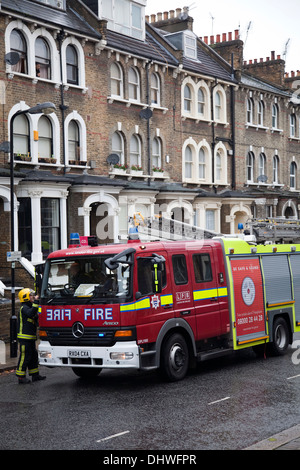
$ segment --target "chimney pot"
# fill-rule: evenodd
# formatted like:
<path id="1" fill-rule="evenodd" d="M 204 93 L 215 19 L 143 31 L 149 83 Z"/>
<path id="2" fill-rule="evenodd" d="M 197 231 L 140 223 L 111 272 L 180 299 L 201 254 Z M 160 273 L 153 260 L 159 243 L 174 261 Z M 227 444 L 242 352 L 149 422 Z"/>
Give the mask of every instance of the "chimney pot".
<path id="1" fill-rule="evenodd" d="M 275 51 L 271 51 L 271 60 L 275 60 Z"/>
<path id="2" fill-rule="evenodd" d="M 162 19 L 162 12 L 158 12 L 157 15 L 157 21 L 161 21 Z"/>
<path id="3" fill-rule="evenodd" d="M 234 31 L 235 35 L 235 40 L 238 40 L 239 38 L 239 30 L 236 30 Z"/>
<path id="4" fill-rule="evenodd" d="M 168 11 L 165 11 L 163 14 L 164 20 L 168 20 Z"/>
<path id="5" fill-rule="evenodd" d="M 156 15 L 155 14 L 151 14 L 151 23 L 157 22 L 156 21 Z"/>
<path id="6" fill-rule="evenodd" d="M 232 32 L 229 32 L 228 35 L 228 40 L 231 41 L 232 41 Z"/>
<path id="7" fill-rule="evenodd" d="M 205 44 L 208 44 L 208 36 L 204 36 L 204 40 Z"/>
<path id="8" fill-rule="evenodd" d="M 176 16 L 179 16 L 181 12 L 181 8 L 176 8 Z"/>
<path id="9" fill-rule="evenodd" d="M 277 55 L 277 60 L 281 60 L 281 55 Z"/>
<path id="10" fill-rule="evenodd" d="M 175 12 L 174 10 L 170 10 L 169 14 L 170 12 L 170 18 L 174 18 Z"/>
<path id="11" fill-rule="evenodd" d="M 214 35 L 211 35 L 210 38 L 210 44 L 214 44 L 215 40 L 214 42 Z"/>
<path id="12" fill-rule="evenodd" d="M 219 43 L 220 43 L 220 34 L 217 34 L 216 38 L 216 42 Z"/>
<path id="13" fill-rule="evenodd" d="M 225 33 L 223 33 L 222 36 L 222 42 L 226 42 L 227 38 L 227 34 Z"/>

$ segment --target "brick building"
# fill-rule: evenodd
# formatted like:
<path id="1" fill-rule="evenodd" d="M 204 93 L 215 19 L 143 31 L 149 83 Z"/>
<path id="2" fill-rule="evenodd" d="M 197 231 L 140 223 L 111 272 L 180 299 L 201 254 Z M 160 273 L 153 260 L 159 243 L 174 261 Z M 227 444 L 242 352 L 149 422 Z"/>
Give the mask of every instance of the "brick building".
<path id="1" fill-rule="evenodd" d="M 279 58 L 245 64 L 243 60 L 243 44 L 236 33 L 214 38 L 198 38 L 193 31 L 193 20 L 186 11 L 177 10 L 145 18 L 145 0 L 123 0 L 120 12 L 113 1 L 104 3 L 99 0 L 2 0 L 0 14 L 1 32 L 0 53 L 3 66 L 0 72 L 2 114 L 1 143 L 11 140 L 9 124 L 14 117 L 14 190 L 15 249 L 23 252 L 17 271 L 18 284 L 25 285 L 24 272 L 30 273 L 33 265 L 42 261 L 50 251 L 67 246 L 70 233 L 77 232 L 83 235 L 96 234 L 101 242 L 116 242 L 127 239 L 128 221 L 137 211 L 145 217 L 160 213 L 218 232 L 235 233 L 239 223 L 252 216 L 280 215 L 298 217 L 298 147 L 300 140 L 298 104 L 291 101 L 292 89 L 284 72 L 284 62 Z M 7 277 L 6 251 L 10 248 L 10 155 L 3 143 L 0 154 L 0 209 L 2 220 L 0 252 L 0 275 L 5 284 Z M 48 115 L 24 113 L 15 117 L 16 113 L 48 101 L 56 105 L 55 111 Z"/>

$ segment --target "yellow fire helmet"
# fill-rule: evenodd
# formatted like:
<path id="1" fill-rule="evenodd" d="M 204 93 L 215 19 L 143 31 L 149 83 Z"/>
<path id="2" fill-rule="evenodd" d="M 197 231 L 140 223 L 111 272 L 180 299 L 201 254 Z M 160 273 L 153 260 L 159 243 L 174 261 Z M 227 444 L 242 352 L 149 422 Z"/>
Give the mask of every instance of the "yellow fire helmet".
<path id="1" fill-rule="evenodd" d="M 34 294 L 34 291 L 28 288 L 25 288 L 19 291 L 18 295 L 20 302 L 28 302 L 30 299 L 30 294 Z"/>

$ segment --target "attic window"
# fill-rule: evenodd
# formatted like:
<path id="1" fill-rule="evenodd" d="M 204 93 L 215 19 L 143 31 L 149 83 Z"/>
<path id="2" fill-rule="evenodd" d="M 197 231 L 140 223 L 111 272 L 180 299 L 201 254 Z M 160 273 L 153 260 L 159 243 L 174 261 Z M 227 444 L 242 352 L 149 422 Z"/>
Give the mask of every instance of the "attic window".
<path id="1" fill-rule="evenodd" d="M 197 59 L 197 47 L 196 38 L 191 36 L 185 35 L 184 36 L 184 46 L 185 56 L 192 59 Z"/>
<path id="2" fill-rule="evenodd" d="M 145 0 L 138 0 L 134 1 L 130 0 L 101 0 L 101 9 L 100 16 L 108 20 L 108 28 L 119 33 L 136 38 L 137 39 L 143 40 L 145 35 L 145 28 L 144 24 L 145 20 L 144 16 Z"/>

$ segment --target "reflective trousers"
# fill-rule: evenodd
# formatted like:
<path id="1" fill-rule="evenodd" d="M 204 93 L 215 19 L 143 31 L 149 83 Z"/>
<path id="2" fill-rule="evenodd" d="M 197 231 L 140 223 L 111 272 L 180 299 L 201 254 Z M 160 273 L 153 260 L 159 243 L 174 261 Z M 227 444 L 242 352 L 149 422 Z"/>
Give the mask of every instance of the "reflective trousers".
<path id="1" fill-rule="evenodd" d="M 19 377 L 26 377 L 26 371 L 28 368 L 29 375 L 38 374 L 39 371 L 38 366 L 38 354 L 36 349 L 35 340 L 20 340 L 20 355 L 16 371 L 16 375 Z"/>

